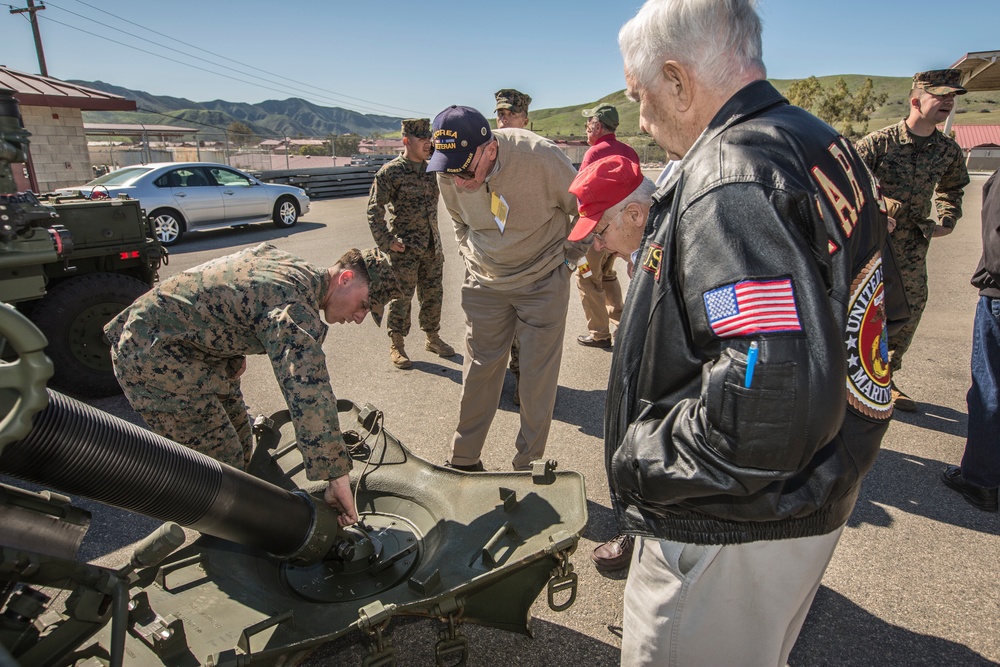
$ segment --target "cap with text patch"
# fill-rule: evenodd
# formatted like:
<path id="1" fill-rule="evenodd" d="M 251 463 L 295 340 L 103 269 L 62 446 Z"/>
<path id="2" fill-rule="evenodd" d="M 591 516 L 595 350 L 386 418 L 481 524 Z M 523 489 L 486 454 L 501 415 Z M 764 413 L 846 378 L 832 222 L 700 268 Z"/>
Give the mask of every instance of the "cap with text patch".
<path id="1" fill-rule="evenodd" d="M 638 188 L 644 178 L 639 164 L 625 157 L 618 155 L 611 155 L 591 163 L 579 172 L 569 187 L 569 191 L 578 198 L 579 218 L 568 237 L 568 241 L 579 241 L 591 234 L 606 210 L 621 202 Z"/>
<path id="2" fill-rule="evenodd" d="M 438 114 L 434 119 L 432 126 L 432 137 L 435 151 L 428 163 L 427 172 L 457 173 L 467 170 L 471 164 L 477 148 L 492 139 L 492 133 L 488 120 L 478 111 L 472 107 L 452 105 Z"/>

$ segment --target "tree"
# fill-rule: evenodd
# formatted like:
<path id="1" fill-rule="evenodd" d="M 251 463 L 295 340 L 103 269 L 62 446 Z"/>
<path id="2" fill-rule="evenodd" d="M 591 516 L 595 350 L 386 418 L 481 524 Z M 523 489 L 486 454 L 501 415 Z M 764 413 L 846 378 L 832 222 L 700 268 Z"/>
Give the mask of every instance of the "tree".
<path id="1" fill-rule="evenodd" d="M 795 105 L 807 110 L 811 110 L 824 91 L 822 85 L 815 76 L 811 76 L 806 79 L 799 80 L 792 84 L 787 93 L 787 97 L 791 104 Z"/>
<path id="2" fill-rule="evenodd" d="M 244 123 L 237 121 L 233 121 L 227 128 L 227 133 L 230 141 L 240 147 L 259 143 L 259 139 L 252 129 Z"/>
<path id="3" fill-rule="evenodd" d="M 872 113 L 887 100 L 887 93 L 875 94 L 872 78 L 866 78 L 862 86 L 852 94 L 844 78 L 840 76 L 830 88 L 825 88 L 814 76 L 793 83 L 789 90 L 787 96 L 790 102 L 808 110 L 814 110 L 817 116 L 826 122 L 839 128 L 842 134 L 849 139 L 856 139 L 867 133 L 868 125 Z"/>
<path id="4" fill-rule="evenodd" d="M 336 156 L 350 156 L 358 153 L 361 136 L 349 134 L 347 135 L 340 135 L 335 137 Z"/>

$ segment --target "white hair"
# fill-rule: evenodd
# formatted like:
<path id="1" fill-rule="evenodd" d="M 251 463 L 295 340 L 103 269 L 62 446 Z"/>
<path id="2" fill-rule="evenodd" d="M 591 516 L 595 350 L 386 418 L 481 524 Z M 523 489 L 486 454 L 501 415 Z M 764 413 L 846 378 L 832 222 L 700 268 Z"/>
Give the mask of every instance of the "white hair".
<path id="1" fill-rule="evenodd" d="M 606 219 L 611 220 L 632 203 L 638 203 L 648 208 L 652 202 L 652 198 L 657 189 L 656 185 L 648 177 L 643 177 L 643 179 L 633 192 L 627 196 L 620 202 L 606 210 L 602 216 L 601 221 Z"/>
<path id="2" fill-rule="evenodd" d="M 766 78 L 766 69 L 762 61 L 761 21 L 756 11 L 756 0 L 648 0 L 634 17 L 623 26 L 619 33 L 619 43 L 627 75 L 634 77 L 641 86 L 649 87 L 660 72 L 665 60 L 674 60 L 690 67 L 700 81 L 713 89 L 724 90 L 741 87 L 750 80 Z"/>

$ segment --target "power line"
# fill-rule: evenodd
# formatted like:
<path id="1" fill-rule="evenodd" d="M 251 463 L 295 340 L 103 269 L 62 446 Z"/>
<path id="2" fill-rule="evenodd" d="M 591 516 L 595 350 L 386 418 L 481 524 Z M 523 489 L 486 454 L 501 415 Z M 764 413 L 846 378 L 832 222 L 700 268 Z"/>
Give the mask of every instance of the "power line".
<path id="1" fill-rule="evenodd" d="M 75 0 L 79 3 L 126 23 L 171 40 L 236 64 L 243 66 L 243 62 L 228 57 L 187 42 L 111 13 L 105 11 L 82 0 Z M 348 95 L 289 78 L 286 74 L 272 72 L 259 68 L 254 68 L 255 72 L 261 72 L 316 90 L 336 96 L 354 100 L 398 111 L 428 115 L 426 112 L 397 107 Z M 52 4 L 48 2 L 50 6 L 56 7 L 65 11 L 70 11 Z M 218 65 L 234 71 L 241 71 L 224 66 Z"/>
<path id="2" fill-rule="evenodd" d="M 212 75 L 227 78 L 232 80 L 283 94 L 289 94 L 288 90 L 280 89 L 269 86 L 262 85 L 251 81 L 213 71 L 197 65 L 189 63 L 122 42 L 54 19 L 45 16 L 45 20 L 89 35 L 128 48 L 145 53 L 149 55 L 205 72 Z M 357 108 L 367 109 L 380 114 L 383 112 L 358 105 L 351 105 Z"/>
<path id="3" fill-rule="evenodd" d="M 270 86 L 263 85 L 257 82 L 231 76 L 155 53 L 90 31 L 81 30 L 87 34 L 136 50 L 180 64 L 200 70 L 204 72 L 261 88 L 284 94 L 296 95 L 294 89 L 290 90 L 286 87 L 277 88 Z M 181 52 L 167 45 L 149 40 L 145 40 L 168 51 L 211 65 L 217 65 L 202 58 Z M 51 7 L 95 23 L 104 27 L 109 27 L 117 33 L 122 34 L 129 34 L 98 22 L 91 18 L 49 3 Z M 377 113 L 385 113 L 379 110 L 334 100 L 339 104 L 344 104 Z M 47 18 L 48 20 L 79 30 L 74 26 Z M 241 74 L 247 74 L 227 67 L 221 66 Z M 249 73 L 254 77 L 257 73 Z"/>

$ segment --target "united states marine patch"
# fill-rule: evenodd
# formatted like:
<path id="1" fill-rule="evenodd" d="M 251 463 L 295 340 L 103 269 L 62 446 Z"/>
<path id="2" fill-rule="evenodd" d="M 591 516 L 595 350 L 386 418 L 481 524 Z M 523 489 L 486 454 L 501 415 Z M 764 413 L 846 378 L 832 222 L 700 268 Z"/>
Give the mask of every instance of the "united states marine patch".
<path id="1" fill-rule="evenodd" d="M 846 328 L 848 403 L 857 411 L 871 418 L 882 420 L 890 418 L 892 410 L 888 341 L 884 303 L 884 290 L 881 254 L 876 254 L 853 281 Z"/>

